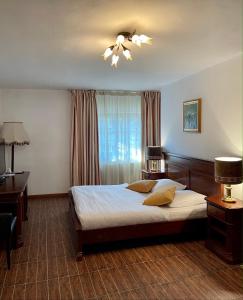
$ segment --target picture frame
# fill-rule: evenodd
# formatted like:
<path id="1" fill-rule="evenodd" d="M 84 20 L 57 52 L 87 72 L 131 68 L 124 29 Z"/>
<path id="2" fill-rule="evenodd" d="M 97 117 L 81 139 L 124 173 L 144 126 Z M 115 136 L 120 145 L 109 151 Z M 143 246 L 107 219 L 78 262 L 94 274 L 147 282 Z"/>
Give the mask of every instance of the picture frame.
<path id="1" fill-rule="evenodd" d="M 185 132 L 189 132 L 200 133 L 201 131 L 201 98 L 197 99 L 186 101 L 183 102 L 183 131 Z"/>

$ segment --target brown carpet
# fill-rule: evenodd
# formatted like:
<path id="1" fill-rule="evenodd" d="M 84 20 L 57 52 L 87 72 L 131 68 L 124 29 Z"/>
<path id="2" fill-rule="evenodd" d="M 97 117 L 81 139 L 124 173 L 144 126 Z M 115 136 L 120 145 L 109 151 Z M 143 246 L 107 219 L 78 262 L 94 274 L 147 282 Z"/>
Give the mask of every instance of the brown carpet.
<path id="1" fill-rule="evenodd" d="M 203 241 L 150 244 L 144 244 L 131 248 L 122 247 L 99 252 L 89 251 L 81 262 L 75 262 L 69 229 L 70 223 L 67 199 L 50 199 L 46 200 L 32 200 L 29 204 L 29 220 L 24 223 L 24 246 L 12 252 L 12 264 L 10 272 L 6 270 L 5 253 L 0 252 L 0 299 L 138 299 L 243 299 L 243 285 L 242 270 L 239 266 L 231 266 L 225 263 L 205 248 Z"/>

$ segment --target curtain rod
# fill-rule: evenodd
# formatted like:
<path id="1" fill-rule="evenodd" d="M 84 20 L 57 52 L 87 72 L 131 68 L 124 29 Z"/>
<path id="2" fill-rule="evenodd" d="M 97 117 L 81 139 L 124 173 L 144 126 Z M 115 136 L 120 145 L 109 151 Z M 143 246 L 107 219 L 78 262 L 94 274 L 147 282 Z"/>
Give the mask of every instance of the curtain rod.
<path id="1" fill-rule="evenodd" d="M 97 90 L 96 93 L 100 95 L 108 94 L 109 95 L 115 95 L 113 94 L 120 95 L 141 95 L 142 92 L 140 91 L 136 91 L 120 90 Z"/>

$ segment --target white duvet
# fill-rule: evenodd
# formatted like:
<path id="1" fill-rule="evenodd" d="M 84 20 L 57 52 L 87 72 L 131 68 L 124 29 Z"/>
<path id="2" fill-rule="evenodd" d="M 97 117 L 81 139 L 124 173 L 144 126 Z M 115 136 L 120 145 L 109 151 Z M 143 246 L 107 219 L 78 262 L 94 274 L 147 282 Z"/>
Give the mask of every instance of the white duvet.
<path id="1" fill-rule="evenodd" d="M 126 188 L 127 184 L 122 184 L 120 185 L 83 186 L 75 186 L 71 188 L 75 205 L 75 209 L 82 226 L 83 230 L 87 230 L 130 225 L 149 223 L 158 222 L 175 221 L 187 219 L 193 219 L 206 217 L 206 201 L 200 197 L 200 201 L 195 201 L 195 205 L 176 207 L 162 206 L 164 207 L 148 206 L 142 204 L 144 200 L 150 194 L 144 194 L 132 191 Z M 174 201 L 180 202 L 181 193 L 197 193 L 190 191 L 177 191 Z"/>

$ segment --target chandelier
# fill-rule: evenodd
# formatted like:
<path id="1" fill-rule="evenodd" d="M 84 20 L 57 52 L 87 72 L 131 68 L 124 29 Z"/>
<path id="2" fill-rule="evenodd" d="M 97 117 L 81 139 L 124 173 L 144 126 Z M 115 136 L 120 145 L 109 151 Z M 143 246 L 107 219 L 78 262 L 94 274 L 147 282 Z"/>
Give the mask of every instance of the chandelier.
<path id="1" fill-rule="evenodd" d="M 111 66 L 117 67 L 117 66 L 119 59 L 119 52 L 123 54 L 127 60 L 132 60 L 131 51 L 131 50 L 124 45 L 127 41 L 128 42 L 135 44 L 140 47 L 143 43 L 147 44 L 151 44 L 151 38 L 143 34 L 140 35 L 136 34 L 136 30 L 132 33 L 126 32 L 122 32 L 118 33 L 115 44 L 114 44 L 106 49 L 103 55 L 104 56 L 104 60 L 107 60 L 108 57 L 112 55 L 111 60 Z"/>

